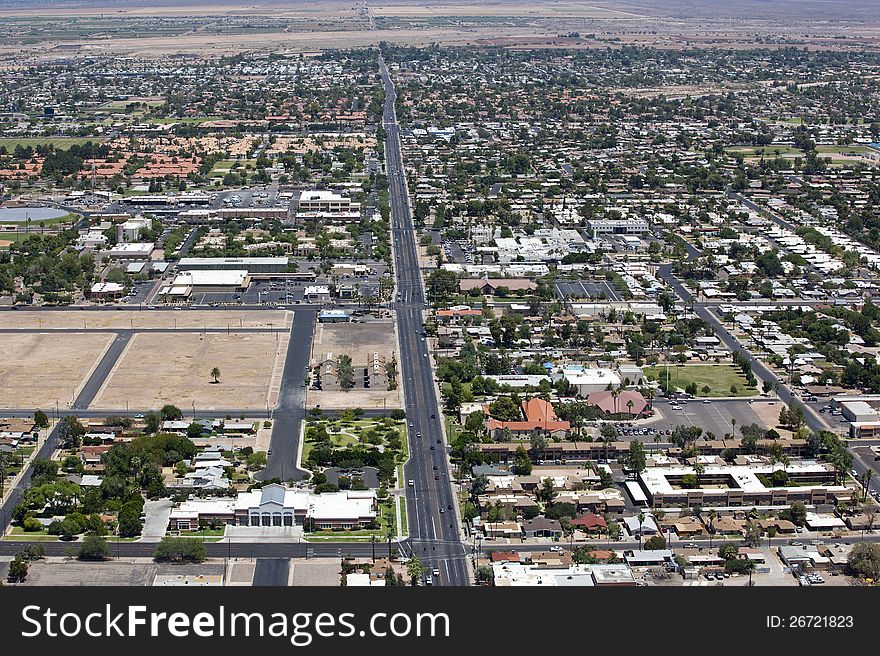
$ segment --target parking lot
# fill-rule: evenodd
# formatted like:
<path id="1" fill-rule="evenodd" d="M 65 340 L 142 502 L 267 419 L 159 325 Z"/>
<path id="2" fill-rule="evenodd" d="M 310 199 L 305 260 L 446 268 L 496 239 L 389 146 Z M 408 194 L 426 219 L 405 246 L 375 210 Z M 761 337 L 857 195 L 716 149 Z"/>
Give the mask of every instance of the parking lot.
<path id="1" fill-rule="evenodd" d="M 604 298 L 613 301 L 618 301 L 622 300 L 620 295 L 614 286 L 606 281 L 566 281 L 562 280 L 555 283 L 556 293 L 562 298 L 567 299 L 593 299 Z"/>
<path id="2" fill-rule="evenodd" d="M 699 400 L 680 401 L 674 404 L 664 399 L 656 399 L 653 406 L 663 417 L 645 425 L 662 431 L 671 430 L 680 425 L 701 427 L 704 435 L 711 432 L 718 438 L 723 438 L 725 434 L 732 434 L 734 430 L 733 419 L 738 431 L 743 425 L 756 424 L 765 428 L 769 428 L 748 401 L 730 400 L 712 400 L 707 403 Z"/>

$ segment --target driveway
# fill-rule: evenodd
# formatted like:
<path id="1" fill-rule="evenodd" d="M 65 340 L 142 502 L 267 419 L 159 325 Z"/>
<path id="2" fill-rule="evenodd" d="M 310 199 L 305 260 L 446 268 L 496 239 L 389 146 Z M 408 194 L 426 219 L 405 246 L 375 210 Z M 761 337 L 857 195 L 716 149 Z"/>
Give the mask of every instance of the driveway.
<path id="1" fill-rule="evenodd" d="M 156 501 L 147 501 L 144 506 L 144 512 L 146 516 L 142 533 L 142 539 L 145 541 L 157 541 L 164 537 L 168 526 L 169 519 L 173 504 L 170 498 Z"/>

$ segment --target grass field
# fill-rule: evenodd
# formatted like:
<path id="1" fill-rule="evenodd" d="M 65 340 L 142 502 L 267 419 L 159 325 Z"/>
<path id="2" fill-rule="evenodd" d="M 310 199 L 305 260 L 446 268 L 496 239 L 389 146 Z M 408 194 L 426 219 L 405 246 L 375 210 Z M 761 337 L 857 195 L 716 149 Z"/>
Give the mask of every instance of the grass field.
<path id="1" fill-rule="evenodd" d="M 816 147 L 817 152 L 821 154 L 839 154 L 860 155 L 870 152 L 871 149 L 866 146 L 858 145 L 820 145 Z"/>
<path id="2" fill-rule="evenodd" d="M 34 137 L 32 138 L 0 138 L 0 147 L 5 147 L 9 151 L 14 150 L 16 146 L 20 145 L 24 147 L 35 147 L 39 145 L 51 144 L 60 149 L 66 149 L 74 145 L 81 145 L 89 141 L 96 143 L 104 142 L 106 139 L 98 137 Z"/>
<path id="3" fill-rule="evenodd" d="M 771 145 L 765 146 L 736 146 L 727 149 L 728 153 L 735 154 L 740 154 L 746 157 L 759 157 L 772 158 L 777 156 L 777 152 L 780 157 L 801 157 L 805 153 L 800 149 L 792 146 L 780 145 Z"/>
<path id="4" fill-rule="evenodd" d="M 677 365 L 669 367 L 669 378 L 670 386 L 684 389 L 693 382 L 697 384 L 697 396 L 719 397 L 740 396 L 751 396 L 755 394 L 754 388 L 750 389 L 746 387 L 746 380 L 739 370 L 731 365 L 721 364 L 717 365 Z M 645 367 L 644 372 L 650 379 L 664 382 L 666 375 L 666 366 Z M 731 392 L 731 385 L 736 385 L 737 390 L 735 394 Z M 703 391 L 705 386 L 709 388 L 708 395 Z"/>

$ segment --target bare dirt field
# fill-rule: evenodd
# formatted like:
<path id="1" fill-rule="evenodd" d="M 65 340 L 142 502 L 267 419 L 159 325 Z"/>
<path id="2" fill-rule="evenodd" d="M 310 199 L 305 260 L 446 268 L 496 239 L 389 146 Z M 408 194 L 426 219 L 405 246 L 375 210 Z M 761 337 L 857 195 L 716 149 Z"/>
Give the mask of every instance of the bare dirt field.
<path id="1" fill-rule="evenodd" d="M 381 360 L 386 361 L 394 354 L 395 360 L 400 361 L 397 346 L 397 334 L 395 322 L 391 319 L 355 324 L 318 324 L 312 345 L 311 362 L 313 367 L 331 353 L 334 357 L 344 354 L 349 355 L 355 368 L 363 367 L 374 352 L 378 352 Z M 346 392 L 331 390 L 309 390 L 307 396 L 307 406 L 331 409 L 348 408 L 386 408 L 391 409 L 401 407 L 400 388 L 390 391 L 383 387 L 370 389 L 356 388 Z"/>
<path id="2" fill-rule="evenodd" d="M 111 334 L 66 334 L 62 340 L 55 335 L 40 333 L 24 334 L 3 334 L 0 338 L 0 407 L 11 408 L 40 408 L 47 410 L 57 404 L 68 408 L 115 337 Z"/>
<path id="3" fill-rule="evenodd" d="M 140 333 L 133 337 L 111 372 L 91 407 L 102 409 L 115 409 L 127 407 L 142 409 L 161 407 L 164 403 L 173 403 L 184 409 L 194 405 L 198 410 L 221 409 L 265 409 L 267 400 L 271 408 L 277 400 L 269 395 L 273 373 L 284 368 L 276 366 L 276 362 L 284 360 L 287 348 L 287 335 L 274 333 L 227 334 L 223 333 L 181 333 L 170 336 L 166 334 Z M 214 367 L 219 367 L 221 374 L 219 384 L 213 384 L 210 373 Z"/>
<path id="4" fill-rule="evenodd" d="M 33 329 L 41 330 L 54 329 L 130 329 L 149 328 L 176 329 L 223 328 L 271 328 L 289 327 L 292 321 L 292 312 L 280 310 L 240 311 L 210 311 L 206 310 L 154 311 L 96 311 L 72 310 L 68 311 L 28 311 L 0 312 L 0 328 Z"/>
<path id="5" fill-rule="evenodd" d="M 339 560 L 331 558 L 313 558 L 308 560 L 298 559 L 291 560 L 290 586 L 331 586 L 338 587 L 341 583 Z"/>
<path id="6" fill-rule="evenodd" d="M 71 562 L 60 562 L 60 559 L 48 559 L 31 563 L 25 585 L 30 586 L 116 586 L 139 587 L 151 585 L 157 570 L 157 565 L 149 563 L 113 562 L 92 563 L 75 561 Z"/>

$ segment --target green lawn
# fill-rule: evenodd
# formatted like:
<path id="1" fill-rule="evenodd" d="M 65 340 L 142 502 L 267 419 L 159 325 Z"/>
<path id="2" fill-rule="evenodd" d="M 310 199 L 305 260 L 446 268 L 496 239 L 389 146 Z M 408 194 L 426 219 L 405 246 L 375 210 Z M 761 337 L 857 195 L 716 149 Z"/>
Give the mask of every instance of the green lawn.
<path id="1" fill-rule="evenodd" d="M 334 447 L 342 448 L 360 443 L 358 437 L 363 429 L 374 428 L 384 431 L 383 422 L 385 418 L 374 419 L 370 418 L 347 421 L 334 420 L 325 418 L 320 420 L 311 420 L 307 422 L 306 429 L 310 426 L 317 426 L 325 421 Z M 406 431 L 406 421 L 399 421 L 397 429 L 401 436 L 402 448 L 402 456 L 405 461 L 409 453 Z M 306 462 L 315 443 L 304 437 L 303 444 L 302 461 Z M 344 433 L 337 433 L 340 429 Z"/>
<path id="2" fill-rule="evenodd" d="M 404 534 L 409 534 L 409 529 L 408 520 L 406 506 L 406 498 L 402 496 L 399 497 L 399 501 L 401 513 L 401 524 L 402 530 Z"/>
<path id="3" fill-rule="evenodd" d="M 25 137 L 21 138 L 0 138 L 0 146 L 5 146 L 10 153 L 16 146 L 20 145 L 24 147 L 35 147 L 41 145 L 51 144 L 60 149 L 66 149 L 74 145 L 81 145 L 89 141 L 96 143 L 101 143 L 107 139 L 99 137 Z"/>
<path id="4" fill-rule="evenodd" d="M 867 146 L 857 145 L 820 145 L 816 147 L 817 152 L 821 154 L 830 154 L 834 153 L 847 154 L 851 154 L 855 155 L 862 154 L 869 152 L 870 150 Z"/>
<path id="5" fill-rule="evenodd" d="M 333 433 L 331 435 L 331 441 L 334 447 L 341 448 L 352 445 L 357 444 L 358 440 L 350 435 Z M 304 462 L 308 459 L 311 451 L 314 447 L 315 443 L 304 437 L 301 461 Z"/>
<path id="6" fill-rule="evenodd" d="M 746 157 L 759 157 L 763 154 L 764 158 L 771 158 L 775 157 L 778 150 L 779 157 L 797 157 L 805 155 L 803 150 L 792 146 L 771 144 L 767 146 L 736 146 L 728 148 L 727 152 L 733 154 L 740 154 Z"/>
<path id="7" fill-rule="evenodd" d="M 669 378 L 670 386 L 684 389 L 693 381 L 697 386 L 697 396 L 721 397 L 734 396 L 746 397 L 755 395 L 757 390 L 747 388 L 745 378 L 738 369 L 731 365 L 720 364 L 716 365 L 669 365 Z M 661 366 L 645 367 L 644 372 L 650 379 L 665 382 L 666 376 L 666 366 Z M 731 385 L 736 385 L 738 389 L 736 394 L 732 394 L 730 390 Z M 709 393 L 705 394 L 703 390 L 704 385 L 709 387 Z"/>
<path id="8" fill-rule="evenodd" d="M 14 243 L 22 242 L 28 238 L 33 233 L 0 231 L 0 241 L 6 241 Z M 6 249 L 9 247 L 4 245 L 5 246 L 0 246 L 0 249 Z"/>

